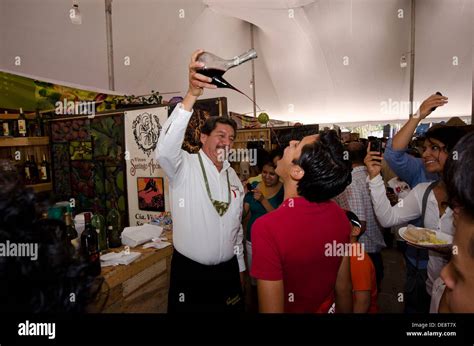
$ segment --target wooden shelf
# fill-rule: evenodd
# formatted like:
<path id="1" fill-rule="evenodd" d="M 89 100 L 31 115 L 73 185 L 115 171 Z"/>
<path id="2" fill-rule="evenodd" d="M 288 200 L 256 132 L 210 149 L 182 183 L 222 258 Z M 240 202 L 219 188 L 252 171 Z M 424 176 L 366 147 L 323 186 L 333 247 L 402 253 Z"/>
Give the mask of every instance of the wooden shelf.
<path id="1" fill-rule="evenodd" d="M 19 114 L 8 113 L 6 114 L 0 114 L 0 120 L 14 120 L 19 118 Z M 25 118 L 28 119 L 34 119 L 36 116 L 35 112 L 30 114 L 24 114 Z"/>
<path id="2" fill-rule="evenodd" d="M 27 146 L 48 145 L 49 143 L 49 137 L 1 137 L 0 140 L 0 147 L 8 147 Z"/>
<path id="3" fill-rule="evenodd" d="M 27 188 L 33 188 L 34 191 L 37 192 L 51 191 L 52 189 L 52 183 L 50 182 L 46 183 L 43 183 L 31 185 L 26 185 Z"/>

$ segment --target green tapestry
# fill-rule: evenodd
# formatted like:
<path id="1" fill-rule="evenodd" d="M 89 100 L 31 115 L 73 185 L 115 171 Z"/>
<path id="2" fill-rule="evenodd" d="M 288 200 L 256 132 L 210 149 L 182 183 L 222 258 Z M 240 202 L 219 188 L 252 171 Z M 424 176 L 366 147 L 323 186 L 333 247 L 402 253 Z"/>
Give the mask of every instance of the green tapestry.
<path id="1" fill-rule="evenodd" d="M 26 112 L 32 112 L 38 109 L 42 111 L 48 110 L 53 111 L 58 107 L 58 102 L 60 102 L 62 107 L 66 109 L 76 102 L 95 102 L 96 105 L 95 112 L 98 112 L 116 108 L 115 105 L 125 99 L 125 96 L 120 96 L 79 89 L 37 80 L 0 71 L 0 109 L 17 110 L 21 107 Z M 69 112 L 70 115 L 76 112 Z"/>

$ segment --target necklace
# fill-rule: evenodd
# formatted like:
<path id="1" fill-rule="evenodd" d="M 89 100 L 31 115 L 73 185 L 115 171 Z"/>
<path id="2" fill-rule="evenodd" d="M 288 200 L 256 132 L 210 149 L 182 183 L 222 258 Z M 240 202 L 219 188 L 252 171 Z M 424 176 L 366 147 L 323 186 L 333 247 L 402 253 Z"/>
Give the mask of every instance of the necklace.
<path id="1" fill-rule="evenodd" d="M 209 198 L 215 209 L 219 215 L 219 216 L 223 216 L 227 211 L 229 207 L 231 199 L 230 187 L 229 176 L 227 169 L 226 172 L 227 181 L 228 189 L 228 202 L 219 201 L 215 200 L 212 198 L 206 173 L 204 167 L 202 159 L 200 154 L 198 151 L 198 155 L 201 169 L 204 177 L 207 193 Z"/>

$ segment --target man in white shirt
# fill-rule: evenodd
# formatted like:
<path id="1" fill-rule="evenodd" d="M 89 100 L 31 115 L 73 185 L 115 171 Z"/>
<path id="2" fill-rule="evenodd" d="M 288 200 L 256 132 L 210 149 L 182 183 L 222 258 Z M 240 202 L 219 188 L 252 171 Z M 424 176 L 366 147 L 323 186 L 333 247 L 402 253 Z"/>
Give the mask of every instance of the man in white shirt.
<path id="1" fill-rule="evenodd" d="M 204 66 L 196 60 L 202 49 L 193 53 L 189 69 L 189 88 L 184 100 L 175 109 L 163 126 L 157 148 L 157 159 L 169 179 L 171 207 L 173 218 L 173 234 L 174 252 L 171 265 L 168 312 L 203 311 L 239 311 L 243 308 L 242 289 L 245 267 L 243 252 L 243 232 L 241 224 L 244 190 L 239 178 L 228 162 L 222 159 L 222 150 L 231 149 L 235 137 L 236 125 L 233 120 L 222 117 L 210 117 L 201 129 L 201 138 L 202 147 L 197 154 L 189 154 L 181 149 L 187 126 L 193 112 L 192 108 L 198 97 L 202 95 L 204 88 L 217 88 L 211 84 L 212 79 L 195 72 Z"/>

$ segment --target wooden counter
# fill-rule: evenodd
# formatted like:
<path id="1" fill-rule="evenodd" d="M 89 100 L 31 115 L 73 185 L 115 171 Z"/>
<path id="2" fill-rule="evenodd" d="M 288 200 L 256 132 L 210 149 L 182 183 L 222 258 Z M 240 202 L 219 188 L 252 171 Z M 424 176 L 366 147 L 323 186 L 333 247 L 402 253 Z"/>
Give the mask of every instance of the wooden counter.
<path id="1" fill-rule="evenodd" d="M 131 264 L 107 267 L 102 268 L 102 275 L 105 279 L 98 301 L 93 306 L 92 310 L 108 313 L 166 313 L 168 296 L 170 264 L 173 251 L 173 247 L 169 246 L 163 249 L 152 249 L 154 248 L 142 249 L 143 244 L 135 248 L 130 248 L 130 251 L 143 253 L 140 257 Z M 166 231 L 162 234 L 167 237 L 170 243 L 172 240 L 172 232 Z M 116 252 L 123 250 L 123 247 L 112 250 Z"/>

